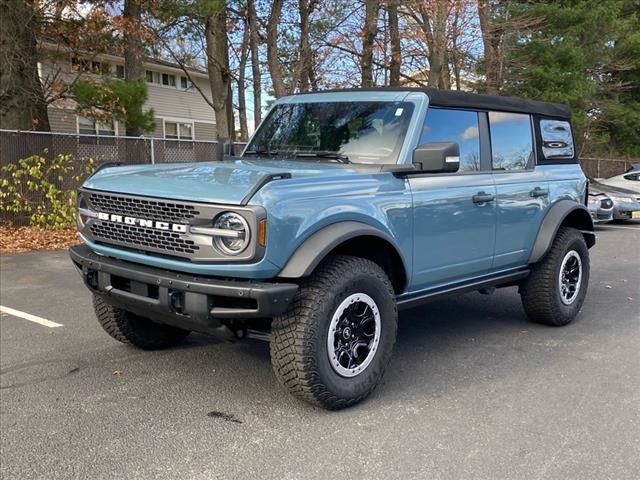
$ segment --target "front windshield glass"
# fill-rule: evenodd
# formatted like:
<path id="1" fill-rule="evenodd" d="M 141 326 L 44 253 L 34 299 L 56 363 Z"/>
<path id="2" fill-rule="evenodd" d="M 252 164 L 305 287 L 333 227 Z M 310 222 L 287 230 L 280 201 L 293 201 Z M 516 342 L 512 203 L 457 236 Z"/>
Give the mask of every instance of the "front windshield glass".
<path id="1" fill-rule="evenodd" d="M 245 155 L 269 156 L 275 155 L 287 158 L 305 158 L 322 161 L 335 161 L 378 164 L 392 164 L 397 162 L 398 155 L 403 142 L 413 110 L 413 104 L 406 102 L 325 102 L 323 103 L 304 103 L 282 104 L 275 106 L 262 124 L 245 150 Z"/>

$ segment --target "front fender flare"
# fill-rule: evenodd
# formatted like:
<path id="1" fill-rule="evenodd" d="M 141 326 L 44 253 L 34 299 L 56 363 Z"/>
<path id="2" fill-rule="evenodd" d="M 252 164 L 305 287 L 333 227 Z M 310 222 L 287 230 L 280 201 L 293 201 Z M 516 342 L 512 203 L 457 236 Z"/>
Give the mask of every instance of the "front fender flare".
<path id="1" fill-rule="evenodd" d="M 278 275 L 282 278 L 300 278 L 310 275 L 320 262 L 336 247 L 346 241 L 356 237 L 365 236 L 373 236 L 383 239 L 392 245 L 398 253 L 407 272 L 406 263 L 395 243 L 389 235 L 376 228 L 364 223 L 355 221 L 343 221 L 324 227 L 310 236 L 299 246 Z"/>
<path id="2" fill-rule="evenodd" d="M 593 222 L 590 214 L 587 208 L 583 205 L 571 200 L 560 200 L 551 207 L 547 213 L 541 225 L 534 243 L 529 259 L 529 263 L 535 263 L 541 260 L 546 254 L 550 248 L 559 228 L 569 216 L 573 217 L 571 226 L 578 228 L 583 234 L 587 243 L 589 249 L 595 244 L 595 238 Z"/>

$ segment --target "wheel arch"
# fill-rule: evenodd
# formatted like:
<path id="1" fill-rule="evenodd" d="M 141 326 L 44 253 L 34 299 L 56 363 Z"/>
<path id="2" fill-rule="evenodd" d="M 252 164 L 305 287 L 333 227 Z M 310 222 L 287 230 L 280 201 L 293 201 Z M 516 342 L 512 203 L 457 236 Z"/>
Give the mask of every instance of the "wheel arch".
<path id="1" fill-rule="evenodd" d="M 388 275 L 397 294 L 403 292 L 408 284 L 408 272 L 406 263 L 395 243 L 389 235 L 376 228 L 361 222 L 353 221 L 343 221 L 326 226 L 310 236 L 299 246 L 278 275 L 281 278 L 302 278 L 310 275 L 319 264 L 328 256 L 332 254 L 340 254 L 351 255 L 369 259 L 379 265 Z"/>
<path id="2" fill-rule="evenodd" d="M 593 222 L 590 214 L 585 206 L 574 201 L 568 200 L 561 200 L 553 205 L 549 210 L 544 218 L 537 235 L 529 258 L 529 263 L 535 263 L 541 260 L 547 254 L 558 231 L 561 226 L 572 227 L 580 230 L 584 238 L 588 248 L 592 248 L 596 241 Z"/>

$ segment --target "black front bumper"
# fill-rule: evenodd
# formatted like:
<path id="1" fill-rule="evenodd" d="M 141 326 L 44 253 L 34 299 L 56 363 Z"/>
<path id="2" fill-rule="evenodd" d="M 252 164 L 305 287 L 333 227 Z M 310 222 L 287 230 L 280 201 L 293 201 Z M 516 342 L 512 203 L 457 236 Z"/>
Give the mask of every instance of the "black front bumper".
<path id="1" fill-rule="evenodd" d="M 70 247 L 69 253 L 89 290 L 113 305 L 159 322 L 198 331 L 208 332 L 218 327 L 221 319 L 269 318 L 284 313 L 298 289 L 298 285 L 291 283 L 273 283 L 245 280 L 228 280 L 193 276 L 127 262 L 96 254 L 85 245 Z"/>

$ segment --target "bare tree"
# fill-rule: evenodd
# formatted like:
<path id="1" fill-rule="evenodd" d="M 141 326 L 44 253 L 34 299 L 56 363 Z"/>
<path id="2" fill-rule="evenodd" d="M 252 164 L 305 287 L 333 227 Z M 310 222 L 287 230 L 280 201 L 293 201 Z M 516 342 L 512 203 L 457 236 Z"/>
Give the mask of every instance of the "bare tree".
<path id="1" fill-rule="evenodd" d="M 212 94 L 212 100 L 217 128 L 218 139 L 227 139 L 231 137 L 232 129 L 232 114 L 230 107 L 231 76 L 229 66 L 227 27 L 227 6 L 223 0 L 212 1 L 205 24 L 205 31 L 207 58 L 207 67 Z"/>
<path id="2" fill-rule="evenodd" d="M 282 12 L 283 0 L 273 0 L 267 23 L 267 62 L 272 82 L 275 95 L 278 98 L 286 95 L 287 91 L 283 77 L 282 68 L 280 64 L 278 52 L 278 28 Z"/>
<path id="3" fill-rule="evenodd" d="M 47 104 L 38 73 L 38 55 L 37 36 L 40 29 L 38 2 L 31 0 L 0 0 L 0 80 L 0 128 L 48 131 L 50 127 L 47 112 Z"/>
<path id="4" fill-rule="evenodd" d="M 254 125 L 258 125 L 261 120 L 262 109 L 261 104 L 261 91 L 262 87 L 261 74 L 259 55 L 259 47 L 260 39 L 257 15 L 256 10 L 255 0 L 247 0 L 248 27 L 250 31 L 249 46 L 251 56 L 251 60 L 253 87 L 254 117 Z"/>
<path id="5" fill-rule="evenodd" d="M 364 0 L 365 16 L 362 32 L 362 54 L 360 59 L 361 77 L 361 81 L 362 87 L 370 87 L 374 85 L 373 74 L 373 61 L 374 45 L 377 31 L 377 27 L 379 4 L 378 0 Z"/>
<path id="6" fill-rule="evenodd" d="M 246 107 L 245 91 L 246 87 L 246 74 L 245 70 L 247 65 L 250 36 L 248 17 L 245 17 L 243 34 L 241 43 L 237 82 L 238 88 L 238 107 L 240 127 L 240 134 L 242 139 L 246 140 L 248 137 L 247 112 Z"/>
<path id="7" fill-rule="evenodd" d="M 401 57 L 401 42 L 399 30 L 398 10 L 399 0 L 387 0 L 388 25 L 390 37 L 391 49 L 391 58 L 389 70 L 390 71 L 389 82 L 390 86 L 396 86 L 400 85 Z"/>
<path id="8" fill-rule="evenodd" d="M 125 23 L 124 36 L 124 49 L 125 79 L 129 81 L 145 82 L 144 57 L 142 16 L 143 10 L 140 0 L 124 0 L 123 19 Z M 127 136 L 140 136 L 143 132 L 139 126 L 129 124 L 125 126 Z M 140 104 L 139 109 L 142 114 L 142 107 Z"/>
<path id="9" fill-rule="evenodd" d="M 503 72 L 504 62 L 503 47 L 504 33 L 500 27 L 495 21 L 495 18 L 490 0 L 478 0 L 478 11 L 479 21 L 481 29 L 484 52 L 485 86 L 487 93 L 497 93 L 502 85 L 503 81 Z"/>

